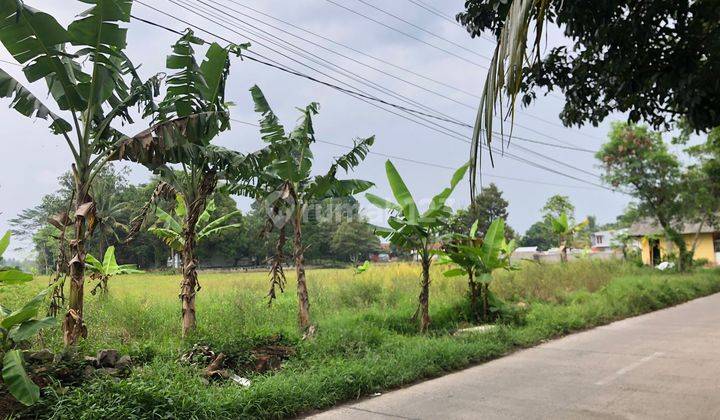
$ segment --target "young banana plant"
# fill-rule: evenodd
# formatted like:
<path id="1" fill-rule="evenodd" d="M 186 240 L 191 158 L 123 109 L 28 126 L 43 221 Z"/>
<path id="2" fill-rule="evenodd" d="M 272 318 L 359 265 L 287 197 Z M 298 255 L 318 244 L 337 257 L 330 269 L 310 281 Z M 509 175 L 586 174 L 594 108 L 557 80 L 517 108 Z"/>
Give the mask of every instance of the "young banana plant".
<path id="1" fill-rule="evenodd" d="M 123 26 L 130 20 L 132 0 L 81 0 L 92 5 L 65 28 L 54 17 L 16 0 L 0 0 L 0 41 L 20 66 L 28 83 L 43 80 L 58 112 L 52 110 L 7 72 L 0 68 L 0 96 L 10 100 L 10 106 L 24 116 L 49 120 L 51 133 L 63 137 L 73 157 L 71 167 L 74 180 L 74 197 L 73 214 L 57 217 L 68 226 L 73 226 L 74 238 L 70 241 L 69 274 L 71 279 L 68 311 L 63 322 L 65 345 L 74 345 L 79 337 L 88 335 L 83 319 L 85 254 L 84 244 L 93 234 L 97 219 L 94 200 L 90 193 L 93 180 L 107 162 L 110 155 L 117 151 L 124 136 L 112 124 L 133 122 L 129 111 L 134 107 L 152 106 L 154 96 L 158 94 L 160 79 L 156 76 L 143 82 L 125 53 L 127 29 Z"/>
<path id="2" fill-rule="evenodd" d="M 446 277 L 467 276 L 469 288 L 472 314 L 476 321 L 480 318 L 478 314 L 478 297 L 482 296 L 482 319 L 488 320 L 489 314 L 489 287 L 492 280 L 492 272 L 498 269 L 511 270 L 516 268 L 510 263 L 510 256 L 516 247 L 514 239 L 506 243 L 505 236 L 505 224 L 503 219 L 497 219 L 492 222 L 483 238 L 477 237 L 478 220 L 473 224 L 468 235 L 453 234 L 444 245 L 438 264 L 453 264 L 458 266 L 447 270 L 443 273 Z"/>
<path id="3" fill-rule="evenodd" d="M 368 201 L 378 207 L 391 212 L 388 222 L 389 228 L 376 228 L 376 233 L 399 247 L 412 251 L 417 251 L 422 267 L 421 291 L 419 297 L 419 305 L 414 317 L 419 315 L 420 331 L 425 333 L 430 325 L 429 306 L 430 269 L 432 257 L 431 251 L 437 240 L 439 232 L 445 227 L 452 213 L 452 209 L 445 204 L 457 185 L 464 176 L 468 168 L 468 164 L 463 165 L 454 174 L 451 179 L 450 185 L 432 199 L 428 208 L 424 213 L 420 213 L 416 203 L 402 178 L 390 160 L 386 162 L 387 178 L 396 201 L 392 202 L 372 194 L 365 194 Z"/>
<path id="4" fill-rule="evenodd" d="M 155 226 L 147 230 L 162 240 L 174 251 L 181 252 L 185 246 L 183 231 L 183 221 L 187 214 L 187 209 L 185 201 L 181 194 L 177 194 L 175 212 L 176 218 L 159 207 L 156 208 L 156 215 L 159 221 L 163 223 L 162 227 Z M 199 243 L 208 237 L 229 229 L 240 228 L 242 225 L 238 223 L 227 223 L 230 219 L 241 214 L 239 210 L 228 213 L 210 221 L 212 214 L 217 209 L 214 200 L 209 199 L 205 209 L 198 219 L 196 227 L 195 225 L 197 242 Z"/>
<path id="5" fill-rule="evenodd" d="M 282 230 L 288 221 L 292 223 L 294 236 L 293 242 L 294 256 L 297 278 L 297 293 L 299 302 L 298 321 L 300 330 L 311 336 L 313 329 L 311 324 L 304 258 L 305 246 L 302 239 L 302 226 L 304 213 L 308 206 L 329 198 L 349 196 L 365 191 L 375 184 L 370 182 L 356 179 L 337 179 L 337 173 L 339 169 L 349 172 L 363 161 L 374 141 L 374 137 L 357 140 L 352 148 L 348 153 L 337 158 L 324 175 L 311 176 L 313 165 L 313 154 L 310 146 L 316 141 L 312 117 L 318 113 L 318 103 L 311 103 L 302 110 L 302 118 L 298 126 L 291 132 L 287 133 L 270 107 L 260 87 L 254 86 L 251 90 L 256 112 L 260 113 L 260 123 L 262 139 L 268 144 L 267 149 L 273 160 L 258 177 L 258 189 L 266 194 L 267 204 L 270 208 L 269 215 Z M 275 217 L 282 208 L 289 209 L 286 217 Z M 271 287 L 271 298 L 275 292 Z"/>
<path id="6" fill-rule="evenodd" d="M 566 213 L 562 213 L 557 217 L 551 219 L 553 233 L 558 236 L 561 262 L 566 264 L 567 260 L 567 253 L 568 249 L 572 244 L 573 236 L 579 232 L 587 226 L 590 220 L 586 219 L 574 225 L 571 221 L 570 222 Z"/>
<path id="7" fill-rule="evenodd" d="M 25 369 L 20 345 L 35 336 L 41 329 L 54 326 L 56 322 L 55 317 L 36 318 L 46 296 L 53 286 L 45 289 L 20 308 L 14 311 L 0 304 L 0 353 L 2 353 L 2 379 L 9 392 L 20 402 L 25 405 L 31 405 L 38 401 L 40 396 L 39 388 L 29 377 Z M 13 268 L 0 267 L 0 287 L 25 283 L 33 279 L 32 275 Z M 0 240 L 0 258 L 8 246 L 11 235 L 8 231 Z"/>
<path id="8" fill-rule="evenodd" d="M 115 256 L 115 247 L 110 245 L 105 252 L 102 263 L 89 253 L 86 257 L 86 267 L 91 273 L 91 279 L 96 280 L 98 284 L 91 290 L 91 294 L 95 295 L 98 290 L 105 296 L 108 292 L 108 280 L 115 275 L 143 273 L 143 271 L 137 269 L 135 265 L 130 264 L 118 265 Z"/>

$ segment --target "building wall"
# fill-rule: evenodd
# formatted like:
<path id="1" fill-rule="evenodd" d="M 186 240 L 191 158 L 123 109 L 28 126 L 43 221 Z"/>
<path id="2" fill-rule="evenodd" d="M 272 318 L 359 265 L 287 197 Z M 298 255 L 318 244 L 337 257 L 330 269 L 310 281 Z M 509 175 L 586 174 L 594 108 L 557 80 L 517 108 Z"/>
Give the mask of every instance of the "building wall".
<path id="1" fill-rule="evenodd" d="M 703 233 L 699 235 L 694 257 L 695 260 L 702 259 L 706 259 L 710 265 L 718 265 L 715 256 L 715 252 L 713 242 L 713 233 Z M 641 242 L 642 250 L 642 260 L 645 265 L 650 265 L 651 261 L 651 250 L 648 238 L 642 238 Z M 665 258 L 669 248 L 671 251 L 675 248 L 673 243 L 664 239 L 660 239 L 659 244 L 661 258 Z M 695 239 L 695 234 L 685 234 L 683 236 L 689 250 L 692 246 Z"/>

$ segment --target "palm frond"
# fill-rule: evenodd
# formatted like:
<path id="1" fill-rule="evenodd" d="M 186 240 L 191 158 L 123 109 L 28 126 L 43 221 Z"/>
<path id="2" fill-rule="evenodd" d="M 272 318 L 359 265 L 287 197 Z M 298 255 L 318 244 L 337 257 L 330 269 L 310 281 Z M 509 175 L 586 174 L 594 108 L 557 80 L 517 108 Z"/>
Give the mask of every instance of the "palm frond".
<path id="1" fill-rule="evenodd" d="M 499 37 L 497 45 L 487 73 L 478 111 L 476 117 L 471 143 L 470 172 L 471 200 L 476 198 L 476 181 L 482 148 L 482 134 L 489 148 L 492 142 L 493 128 L 493 118 L 498 114 L 496 106 L 502 104 L 503 94 L 509 98 L 509 114 L 511 118 L 511 133 L 516 98 L 520 91 L 524 68 L 530 60 L 527 53 L 528 35 L 533 19 L 536 24 L 536 35 L 533 49 L 538 53 L 531 56 L 539 56 L 540 43 L 544 17 L 550 5 L 550 0 L 512 0 L 511 4 Z"/>

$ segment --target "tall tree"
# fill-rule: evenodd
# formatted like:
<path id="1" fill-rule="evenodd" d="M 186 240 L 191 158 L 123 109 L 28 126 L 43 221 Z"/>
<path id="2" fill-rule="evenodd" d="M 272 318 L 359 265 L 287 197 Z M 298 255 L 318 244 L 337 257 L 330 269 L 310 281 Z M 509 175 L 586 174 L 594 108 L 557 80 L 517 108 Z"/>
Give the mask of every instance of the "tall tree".
<path id="1" fill-rule="evenodd" d="M 494 183 L 490 183 L 488 186 L 484 187 L 467 209 L 458 210 L 450 222 L 451 229 L 454 233 L 463 234 L 469 231 L 473 224 L 478 223 L 477 230 L 480 235 L 484 235 L 493 221 L 497 219 L 507 220 L 509 202 L 502 196 L 502 192 Z M 508 226 L 504 226 L 504 233 L 507 240 L 511 239 L 515 236 L 515 232 Z"/>
<path id="2" fill-rule="evenodd" d="M 609 135 L 609 140 L 596 155 L 601 162 L 605 171 L 603 179 L 612 186 L 624 188 L 639 201 L 639 209 L 643 214 L 656 220 L 662 228 L 669 240 L 674 243 L 678 251 L 678 268 L 683 271 L 689 268 L 692 262 L 692 256 L 681 233 L 687 216 L 687 208 L 681 200 L 682 184 L 682 174 L 679 161 L 676 156 L 670 153 L 659 132 L 652 132 L 648 127 L 616 123 Z"/>
<path id="3" fill-rule="evenodd" d="M 546 218 L 531 225 L 519 241 L 519 245 L 525 247 L 538 247 L 538 250 L 545 251 L 555 246 L 556 244 L 551 225 Z"/>
<path id="4" fill-rule="evenodd" d="M 682 200 L 689 209 L 688 220 L 697 223 L 698 227 L 695 233 L 691 253 L 695 251 L 702 229 L 709 226 L 720 227 L 720 126 L 710 131 L 705 142 L 690 147 L 685 150 L 693 161 L 684 174 L 685 184 L 682 193 Z M 685 143 L 688 139 L 686 130 L 680 143 Z"/>
<path id="5" fill-rule="evenodd" d="M 318 113 L 318 103 L 311 103 L 302 110 L 302 117 L 299 124 L 291 133 L 287 133 L 270 107 L 262 91 L 255 85 L 251 89 L 256 112 L 260 114 L 260 123 L 262 138 L 268 145 L 269 152 L 273 159 L 271 164 L 259 176 L 258 189 L 268 194 L 267 203 L 272 210 L 267 213 L 273 216 L 279 215 L 282 208 L 290 209 L 283 217 L 272 217 L 282 230 L 289 220 L 293 227 L 293 239 L 294 259 L 297 277 L 297 292 L 299 304 L 298 321 L 300 329 L 306 333 L 312 334 L 305 268 L 305 248 L 302 231 L 303 219 L 309 206 L 328 198 L 349 196 L 366 190 L 372 186 L 371 182 L 355 179 L 341 180 L 336 177 L 339 169 L 349 172 L 363 161 L 374 141 L 374 137 L 357 140 L 350 152 L 336 159 L 325 175 L 311 176 L 313 165 L 313 155 L 310 147 L 315 141 L 315 134 L 312 117 Z"/>
<path id="6" fill-rule="evenodd" d="M 552 195 L 547 201 L 541 210 L 544 219 L 549 220 L 559 217 L 564 214 L 567 216 L 570 221 L 575 220 L 575 207 L 571 202 L 569 197 L 564 195 Z"/>
<path id="7" fill-rule="evenodd" d="M 657 129 L 684 117 L 693 129 L 704 131 L 720 125 L 720 113 L 716 105 L 720 100 L 720 86 L 716 76 L 720 71 L 720 9 L 715 1 L 627 0 L 608 2 L 571 2 L 560 0 L 466 0 L 465 11 L 456 16 L 474 37 L 488 30 L 498 38 L 498 44 L 488 72 L 475 129 L 475 152 L 482 128 L 490 139 L 496 106 L 504 94 L 508 97 L 512 112 L 517 95 L 523 95 L 523 103 L 528 104 L 533 100 L 538 89 L 558 89 L 564 94 L 566 102 L 560 117 L 565 125 L 597 124 L 616 111 L 627 113 L 629 122 L 647 121 Z M 549 26 L 558 27 L 573 44 L 553 47 L 544 55 L 544 35 Z M 527 39 L 534 33 L 534 40 Z"/>
<path id="8" fill-rule="evenodd" d="M 355 219 L 353 220 L 348 220 L 339 225 L 332 237 L 331 244 L 331 248 L 336 256 L 357 265 L 363 258 L 363 254 L 366 258 L 372 252 L 376 252 L 380 250 L 380 243 L 379 239 L 374 233 L 373 229 L 365 219 Z"/>

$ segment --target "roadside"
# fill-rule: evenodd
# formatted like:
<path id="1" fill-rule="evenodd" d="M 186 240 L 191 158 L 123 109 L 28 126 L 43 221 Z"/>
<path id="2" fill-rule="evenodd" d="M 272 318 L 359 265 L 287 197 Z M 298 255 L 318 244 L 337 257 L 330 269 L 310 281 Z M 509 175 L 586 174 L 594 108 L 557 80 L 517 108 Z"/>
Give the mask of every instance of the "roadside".
<path id="1" fill-rule="evenodd" d="M 556 340 L 465 370 L 373 398 L 327 411 L 310 417 L 314 419 L 381 418 L 655 418 L 717 418 L 720 412 L 720 294 L 715 294 L 673 307 L 617 322 Z"/>

